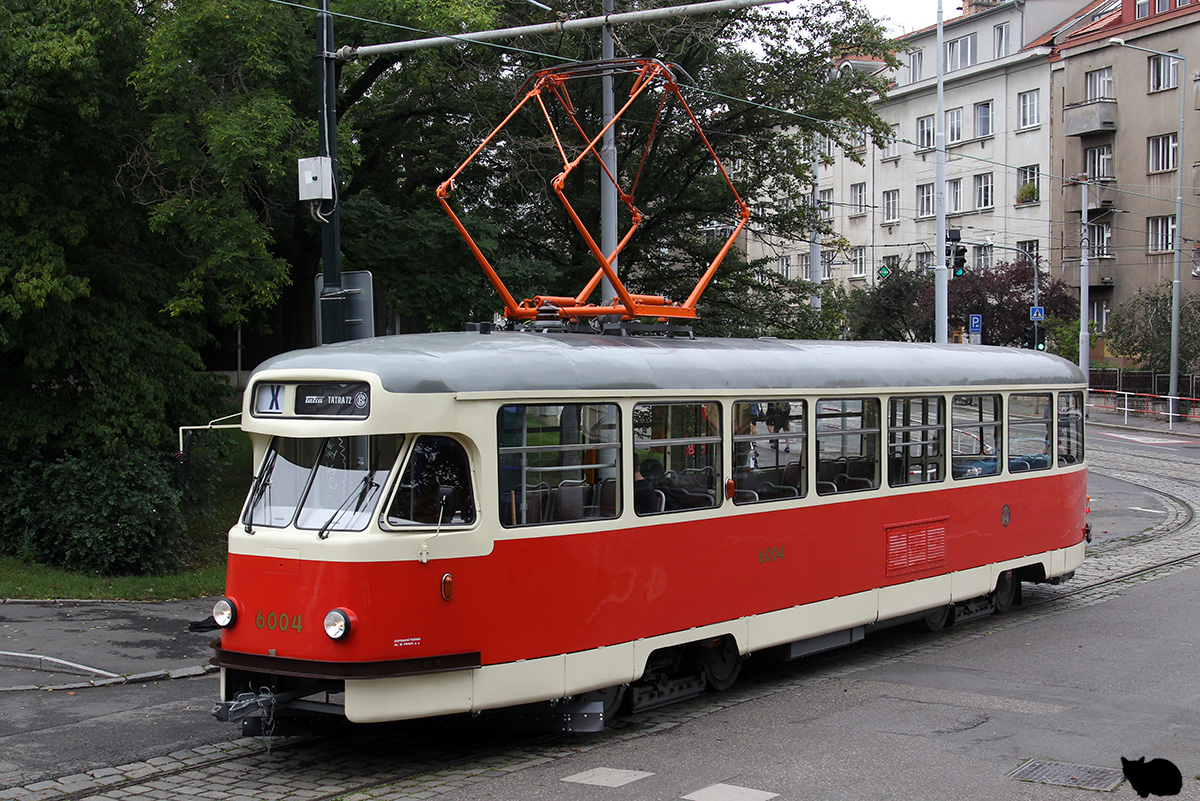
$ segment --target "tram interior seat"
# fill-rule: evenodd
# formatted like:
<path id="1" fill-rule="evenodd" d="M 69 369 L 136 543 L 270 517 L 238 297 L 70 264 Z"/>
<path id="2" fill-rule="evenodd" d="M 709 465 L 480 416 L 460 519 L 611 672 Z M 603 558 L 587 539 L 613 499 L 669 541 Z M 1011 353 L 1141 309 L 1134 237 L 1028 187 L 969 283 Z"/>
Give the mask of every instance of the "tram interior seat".
<path id="1" fill-rule="evenodd" d="M 835 477 L 834 483 L 839 492 L 856 491 L 875 488 L 875 482 L 869 478 L 851 476 L 844 473 Z"/>
<path id="2" fill-rule="evenodd" d="M 550 519 L 556 521 L 580 520 L 585 518 L 585 507 L 587 506 L 588 494 L 593 486 L 581 480 L 568 480 L 562 482 L 552 493 Z"/>
<path id="3" fill-rule="evenodd" d="M 824 495 L 835 494 L 839 491 L 835 483 L 827 481 L 817 481 L 816 487 L 818 495 Z"/>
<path id="4" fill-rule="evenodd" d="M 1030 463 L 1024 459 L 1020 458 L 1009 458 L 1009 472 L 1012 473 L 1029 471 L 1031 467 Z"/>
<path id="5" fill-rule="evenodd" d="M 664 492 L 656 489 L 654 492 L 657 502 L 657 508 L 655 511 L 660 513 L 666 511 L 666 496 Z"/>
<path id="6" fill-rule="evenodd" d="M 739 489 L 734 492 L 734 499 L 735 503 L 754 503 L 760 501 L 759 493 L 752 490 Z M 773 485 L 763 485 L 766 486 L 775 486 Z"/>
<path id="7" fill-rule="evenodd" d="M 604 518 L 617 516 L 617 484 L 616 479 L 604 479 L 597 489 L 597 515 Z"/>
<path id="8" fill-rule="evenodd" d="M 550 485 L 543 483 L 526 487 L 519 487 L 511 492 L 511 521 L 514 526 L 522 524 L 520 504 L 523 496 L 526 506 L 524 522 L 529 524 L 540 523 L 545 519 L 551 493 Z"/>

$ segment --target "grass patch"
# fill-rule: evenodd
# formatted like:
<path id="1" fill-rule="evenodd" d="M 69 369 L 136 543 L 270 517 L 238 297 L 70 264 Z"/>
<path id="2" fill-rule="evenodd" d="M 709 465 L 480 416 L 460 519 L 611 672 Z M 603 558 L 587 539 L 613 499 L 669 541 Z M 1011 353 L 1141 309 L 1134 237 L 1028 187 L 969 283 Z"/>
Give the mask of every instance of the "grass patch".
<path id="1" fill-rule="evenodd" d="M 221 594 L 224 588 L 227 532 L 236 521 L 248 489 L 252 473 L 252 452 L 248 435 L 239 431 L 227 432 L 205 432 L 199 437 L 193 455 L 189 487 L 182 502 L 187 526 L 180 570 L 166 576 L 99 576 L 74 573 L 12 558 L 0 557 L 0 598 L 42 599 L 167 600 L 202 597 Z"/>

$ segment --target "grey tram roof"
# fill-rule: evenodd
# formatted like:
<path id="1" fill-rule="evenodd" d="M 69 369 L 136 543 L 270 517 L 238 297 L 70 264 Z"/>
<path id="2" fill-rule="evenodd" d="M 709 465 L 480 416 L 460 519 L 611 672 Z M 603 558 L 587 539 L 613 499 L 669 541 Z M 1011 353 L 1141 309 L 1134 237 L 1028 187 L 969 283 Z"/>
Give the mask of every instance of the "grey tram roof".
<path id="1" fill-rule="evenodd" d="M 1028 350 L 952 344 L 778 340 L 774 339 L 681 339 L 522 332 L 456 332 L 389 336 L 322 346 L 282 354 L 261 364 L 254 374 L 270 369 L 344 369 L 376 374 L 385 390 L 397 393 L 607 391 L 632 390 L 813 389 L 1009 385 L 1026 386 L 1084 383 L 1082 370 L 1060 357 Z"/>

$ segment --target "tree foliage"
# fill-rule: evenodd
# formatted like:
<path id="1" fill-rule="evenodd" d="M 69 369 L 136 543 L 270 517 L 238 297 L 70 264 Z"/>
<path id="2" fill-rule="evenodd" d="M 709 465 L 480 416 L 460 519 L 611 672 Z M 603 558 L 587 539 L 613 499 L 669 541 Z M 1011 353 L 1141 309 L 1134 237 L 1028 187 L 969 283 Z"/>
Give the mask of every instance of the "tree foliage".
<path id="1" fill-rule="evenodd" d="M 1123 301 L 1109 316 L 1106 334 L 1107 348 L 1113 354 L 1134 359 L 1141 369 L 1162 373 L 1169 373 L 1172 308 L 1172 284 L 1168 281 L 1156 287 L 1143 291 Z M 1200 306 L 1195 303 L 1200 296 L 1184 291 L 1181 296 L 1179 347 L 1179 368 L 1181 372 L 1190 372 L 1200 360 Z"/>

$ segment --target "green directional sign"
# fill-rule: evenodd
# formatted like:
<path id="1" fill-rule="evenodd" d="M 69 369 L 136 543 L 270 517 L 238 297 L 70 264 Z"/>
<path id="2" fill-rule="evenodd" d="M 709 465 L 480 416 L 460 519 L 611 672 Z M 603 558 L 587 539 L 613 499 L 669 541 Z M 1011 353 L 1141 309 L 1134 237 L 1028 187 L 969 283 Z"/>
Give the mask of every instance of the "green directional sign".
<path id="1" fill-rule="evenodd" d="M 886 279 L 893 271 L 886 265 L 882 265 L 878 270 L 878 275 L 881 280 Z"/>

